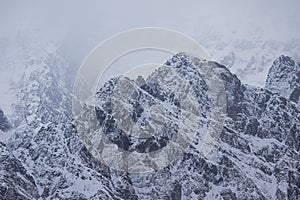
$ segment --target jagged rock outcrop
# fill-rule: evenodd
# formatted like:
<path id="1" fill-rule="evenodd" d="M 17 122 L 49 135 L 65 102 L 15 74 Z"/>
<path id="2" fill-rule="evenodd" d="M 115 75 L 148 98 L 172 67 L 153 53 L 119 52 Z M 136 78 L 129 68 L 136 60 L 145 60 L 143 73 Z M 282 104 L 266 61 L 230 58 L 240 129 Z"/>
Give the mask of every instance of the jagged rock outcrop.
<path id="1" fill-rule="evenodd" d="M 27 170 L 23 167 L 21 162 L 17 159 L 10 153 L 6 150 L 6 145 L 0 142 L 0 183 L 1 181 L 0 190 L 0 199 L 8 199 L 25 200 L 36 199 L 39 197 L 38 193 L 38 189 L 35 183 L 34 179 Z"/>
<path id="2" fill-rule="evenodd" d="M 298 63 L 290 57 L 282 55 L 274 61 L 272 67 L 270 68 L 268 76 L 266 81 L 265 88 L 277 93 L 278 93 L 294 102 L 300 105 L 300 70 L 299 63 Z"/>
<path id="3" fill-rule="evenodd" d="M 0 130 L 4 132 L 5 132 L 11 129 L 12 127 L 12 126 L 8 119 L 4 114 L 4 113 L 0 108 Z"/>
<path id="4" fill-rule="evenodd" d="M 213 150 L 204 157 L 199 150 L 204 133 L 199 130 L 184 154 L 166 167 L 153 172 L 136 174 L 117 171 L 94 158 L 78 137 L 70 113 L 71 100 L 60 76 L 56 73 L 63 63 L 62 58 L 54 54 L 49 55 L 40 66 L 25 76 L 19 93 L 20 105 L 16 107 L 20 117 L 18 125 L 14 130 L 14 135 L 7 144 L 1 144 L 0 167 L 1 199 L 193 199 L 300 199 L 300 160 L 299 156 L 300 144 L 300 112 L 292 94 L 299 79 L 290 76 L 282 79 L 277 74 L 276 69 L 271 70 L 266 86 L 267 89 L 245 85 L 224 66 L 214 62 L 193 58 L 181 52 L 166 62 L 166 66 L 174 69 L 187 80 L 194 92 L 202 119 L 198 121 L 204 125 L 209 122 L 211 106 L 206 82 L 195 69 L 201 65 L 207 67 L 215 67 L 219 72 L 224 83 L 227 101 L 227 114 L 222 132 L 213 145 Z M 98 102 L 96 109 L 99 122 L 112 141 L 129 151 L 148 152 L 157 148 L 163 148 L 176 133 L 177 124 L 176 117 L 180 112 L 180 104 L 172 92 L 163 85 L 147 83 L 147 79 L 129 80 L 123 77 L 118 77 L 111 80 L 96 94 Z M 149 141 L 121 137 L 117 127 L 118 123 L 108 120 L 111 113 L 111 97 L 115 97 L 113 92 L 116 82 L 121 80 L 133 83 L 132 94 L 127 100 L 121 99 L 125 108 L 130 104 L 130 109 L 125 109 L 137 124 L 148 123 L 147 110 L 151 110 L 153 105 L 171 105 L 176 108 L 169 111 L 170 119 L 174 119 L 165 129 Z M 299 72 L 299 65 L 284 57 L 275 62 L 277 67 L 285 69 L 280 73 L 284 74 L 287 66 Z M 282 81 L 289 84 L 290 91 L 276 90 Z M 164 71 L 157 70 L 149 78 L 156 77 Z M 170 127 L 173 131 L 168 131 Z"/>
<path id="5" fill-rule="evenodd" d="M 226 67 L 214 62 L 202 62 L 208 67 L 212 66 L 217 67 L 222 77 L 227 95 L 227 117 L 220 137 L 215 144 L 215 149 L 206 157 L 202 157 L 198 150 L 199 139 L 197 137 L 184 156 L 167 167 L 154 173 L 138 174 L 129 174 L 131 182 L 134 187 L 139 199 L 175 198 L 173 194 L 177 194 L 176 198 L 191 199 L 297 199 L 299 195 L 299 157 L 300 124 L 299 117 L 299 108 L 288 99 L 284 98 L 281 94 L 273 93 L 265 89 L 243 85 L 237 77 L 231 73 Z M 185 72 L 197 67 L 198 62 L 194 62 L 185 54 L 178 54 L 168 61 L 166 65 L 176 67 Z M 188 80 L 194 81 L 196 76 L 187 76 Z M 206 84 L 201 84 L 203 90 Z"/>
<path id="6" fill-rule="evenodd" d="M 58 68 L 62 68 L 64 63 L 61 57 L 55 54 L 47 55 L 37 68 L 30 69 L 30 73 L 24 75 L 18 96 L 20 103 L 16 107 L 19 118 L 18 127 L 14 130 L 14 134 L 7 144 L 5 148 L 14 158 L 28 175 L 33 186 L 35 187 L 30 187 L 30 192 L 34 194 L 27 199 L 98 199 L 110 199 L 117 198 L 119 194 L 112 184 L 108 167 L 103 165 L 90 154 L 78 137 L 70 115 L 70 95 L 63 83 L 61 78 L 57 72 Z M 16 191 L 9 196 L 2 196 L 6 199 L 16 199 L 23 194 L 22 188 L 15 187 Z M 17 172 L 18 166 L 11 166 L 3 169 L 8 176 L 13 177 L 15 172 Z M 9 190 L 18 185 L 10 183 Z"/>

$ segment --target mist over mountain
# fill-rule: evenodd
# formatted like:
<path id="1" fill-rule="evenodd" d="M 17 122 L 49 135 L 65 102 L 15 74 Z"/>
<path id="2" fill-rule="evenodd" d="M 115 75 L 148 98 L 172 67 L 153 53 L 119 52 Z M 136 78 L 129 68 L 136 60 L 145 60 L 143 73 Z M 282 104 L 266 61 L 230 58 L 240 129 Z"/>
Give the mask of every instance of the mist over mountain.
<path id="1" fill-rule="evenodd" d="M 18 100 L 15 109 L 16 120 L 15 125 L 10 132 L 11 136 L 7 142 L 1 144 L 1 158 L 4 162 L 1 166 L 1 195 L 3 199 L 49 199 L 53 198 L 70 199 L 153 199 L 161 198 L 188 199 L 297 199 L 299 195 L 299 151 L 300 147 L 299 138 L 299 108 L 297 104 L 278 91 L 269 90 L 273 83 L 267 83 L 267 89 L 245 85 L 224 66 L 214 62 L 207 62 L 207 66 L 215 65 L 219 71 L 224 82 L 228 102 L 227 115 L 222 133 L 217 140 L 211 153 L 204 158 L 198 150 L 202 140 L 200 131 L 183 156 L 164 168 L 152 173 L 136 174 L 124 173 L 115 170 L 100 162 L 91 155 L 78 137 L 70 115 L 70 93 L 62 80 L 60 70 L 65 69 L 60 67 L 65 63 L 57 53 L 46 54 L 43 64 L 27 73 L 22 80 L 23 82 L 18 90 Z M 199 64 L 192 61 L 187 54 L 177 54 L 167 62 L 170 67 L 174 67 L 186 74 L 193 85 L 197 83 L 197 75 L 189 76 L 188 71 Z M 286 82 L 285 78 L 274 79 L 273 68 L 278 66 L 282 70 L 291 65 L 298 70 L 299 66 L 291 58 L 282 56 L 275 60 L 268 77 L 277 84 L 281 81 Z M 151 148 L 152 143 L 146 144 L 142 141 L 135 141 L 133 147 L 138 149 Z M 104 118 L 98 118 L 108 130 L 110 125 L 104 122 Z M 109 97 L 109 93 L 100 93 L 104 99 Z M 137 110 L 133 110 L 137 116 L 144 116 Z M 160 92 L 150 93 L 155 99 Z M 6 123 L 6 119 L 3 115 L 1 124 Z M 206 105 L 202 99 L 201 109 Z M 205 86 L 199 91 L 205 92 Z M 144 101 L 143 108 L 148 108 Z"/>
<path id="2" fill-rule="evenodd" d="M 25 2 L 8 1 L 0 3 L 0 190 L 0 200 L 31 199 L 173 199 L 226 199 L 281 199 L 296 200 L 300 199 L 300 39 L 299 0 L 241 1 L 237 0 L 221 1 L 192 1 L 188 2 L 170 1 L 111 1 L 107 2 L 97 1 L 82 2 L 66 1 L 51 1 L 43 2 L 30 0 Z M 129 59 L 120 58 L 104 73 L 103 82 L 96 91 L 93 107 L 100 130 L 111 143 L 112 149 L 120 149 L 127 152 L 153 155 L 166 147 L 179 136 L 181 126 L 192 131 L 194 136 L 184 148 L 183 154 L 170 161 L 167 165 L 145 173 L 135 173 L 119 170 L 97 158 L 78 132 L 72 112 L 72 104 L 74 81 L 78 69 L 85 58 L 95 46 L 112 35 L 138 27 L 159 27 L 177 30 L 193 38 L 205 49 L 212 59 L 204 60 L 183 52 L 176 54 L 146 51 L 128 55 Z M 196 70 L 200 68 L 216 69 L 221 78 L 226 94 L 226 114 L 220 135 L 215 135 L 209 153 L 204 155 L 202 151 L 207 129 L 214 119 L 211 114 L 213 110 L 211 93 L 203 75 Z M 132 79 L 122 73 L 151 60 L 165 65 L 144 76 Z M 180 99 L 173 90 L 167 87 L 169 82 L 192 90 L 193 101 L 186 105 Z M 173 78 L 172 70 L 187 82 Z M 150 138 L 146 130 L 157 130 Z M 125 113 L 131 120 L 120 120 Z M 181 115 L 193 116 L 182 121 Z M 96 141 L 97 150 L 104 150 Z M 187 105 L 195 112 L 187 112 Z M 150 80 L 163 80 L 154 83 Z"/>
<path id="3" fill-rule="evenodd" d="M 185 4 L 177 0 L 161 2 L 160 1 L 142 2 L 134 0 L 129 3 L 115 0 L 103 3 L 98 1 L 91 1 L 88 5 L 84 2 L 58 1 L 37 2 L 32 0 L 25 2 L 17 2 L 11 1 L 2 3 L 1 10 L 0 24 L 2 28 L 0 34 L 0 43 L 4 54 L 10 51 L 10 59 L 15 47 L 23 53 L 29 44 L 56 41 L 59 45 L 64 58 L 68 61 L 70 70 L 74 74 L 84 59 L 95 46 L 112 35 L 130 29 L 142 27 L 160 27 L 174 29 L 192 37 L 212 55 L 213 59 L 227 66 L 231 71 L 239 76 L 243 82 L 252 85 L 263 86 L 269 69 L 274 59 L 283 54 L 291 56 L 295 59 L 299 59 L 299 33 L 300 21 L 298 9 L 300 1 L 294 0 L 289 0 L 285 2 L 278 0 L 268 0 L 263 2 L 258 0 L 243 2 L 237 0 L 221 1 L 213 0 L 191 1 Z M 164 63 L 167 58 L 165 57 L 160 59 L 159 63 Z M 8 60 L 4 56 L 1 60 Z"/>

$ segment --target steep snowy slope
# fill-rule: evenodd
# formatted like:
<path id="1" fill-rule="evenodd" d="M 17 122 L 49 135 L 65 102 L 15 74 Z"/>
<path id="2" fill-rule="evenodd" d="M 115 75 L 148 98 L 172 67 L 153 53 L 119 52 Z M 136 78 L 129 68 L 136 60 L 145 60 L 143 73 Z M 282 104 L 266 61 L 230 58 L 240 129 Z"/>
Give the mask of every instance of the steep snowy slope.
<path id="1" fill-rule="evenodd" d="M 55 53 L 42 52 L 43 57 L 38 57 L 27 69 L 19 84 L 18 103 L 15 107 L 17 115 L 16 125 L 13 130 L 13 135 L 6 145 L 2 149 L 6 154 L 19 162 L 28 176 L 32 177 L 30 180 L 35 187 L 25 188 L 28 193 L 35 195 L 30 196 L 23 191 L 25 186 L 15 188 L 13 192 L 7 193 L 7 191 L 12 190 L 13 184 L 11 180 L 7 182 L 5 189 L 1 190 L 1 199 L 14 199 L 19 197 L 22 199 L 28 196 L 28 199 L 40 198 L 45 199 L 59 198 L 60 199 L 90 199 L 92 198 L 97 199 L 102 198 L 110 199 L 118 194 L 111 183 L 108 168 L 93 158 L 82 144 L 76 135 L 76 131 L 71 122 L 70 107 L 70 93 L 66 90 L 63 82 L 63 78 L 59 72 L 66 67 L 61 57 Z M 5 176 L 18 178 L 13 174 L 17 172 L 17 166 L 6 167 L 3 164 L 3 172 Z"/>
<path id="2" fill-rule="evenodd" d="M 20 200 L 27 199 L 25 200 L 33 199 L 37 199 L 39 196 L 37 192 L 37 187 L 33 178 L 23 166 L 21 162 L 8 152 L 5 144 L 0 142 L 0 159 L 1 163 L 0 168 L 0 179 L 1 183 L 0 188 L 0 199 L 16 199 Z"/>
<path id="3" fill-rule="evenodd" d="M 64 84 L 62 76 L 65 63 L 63 59 L 58 53 L 43 53 L 43 59 L 36 58 L 18 86 L 18 101 L 15 109 L 18 114 L 13 131 L 13 136 L 7 144 L 1 144 L 1 153 L 0 176 L 1 182 L 0 199 L 136 199 L 299 199 L 300 177 L 299 161 L 300 137 L 300 116 L 299 107 L 287 97 L 279 91 L 274 92 L 261 88 L 245 85 L 223 65 L 210 61 L 194 62 L 198 60 L 183 53 L 176 55 L 165 64 L 170 67 L 175 69 L 189 80 L 204 120 L 199 120 L 199 124 L 205 125 L 209 119 L 210 101 L 205 81 L 194 70 L 200 64 L 209 67 L 213 66 L 218 69 L 224 82 L 227 98 L 227 115 L 221 135 L 214 144 L 214 149 L 205 157 L 199 151 L 203 134 L 200 128 L 184 155 L 166 167 L 153 172 L 137 174 L 117 171 L 94 158 L 80 140 L 73 124 L 70 109 L 71 102 L 69 93 Z M 137 83 L 133 88 L 137 95 L 129 96 L 131 108 L 127 110 L 137 123 L 142 123 L 150 120 L 144 111 L 156 104 L 160 109 L 162 105 L 173 105 L 175 109 L 168 110 L 171 119 L 175 119 L 181 109 L 175 97 L 162 85 L 141 84 Z M 134 140 L 119 147 L 134 151 L 147 152 L 164 146 L 166 142 L 176 134 L 176 119 L 171 124 L 166 124 L 165 132 L 159 132 L 150 143 L 140 140 Z M 108 103 L 115 94 L 111 92 L 115 83 L 111 81 L 97 94 L 100 100 L 98 106 L 98 118 L 102 128 L 107 129 L 114 142 L 125 142 L 119 137 L 114 138 L 117 129 L 110 129 L 111 125 L 101 113 L 103 111 L 110 115 Z M 286 79 L 278 77 L 275 82 L 278 86 L 280 81 L 284 83 Z M 273 81 L 268 81 L 268 87 L 272 88 Z M 289 83 L 293 86 L 296 79 L 291 79 Z M 166 104 L 157 103 L 157 99 L 166 103 Z M 124 101 L 122 105 L 126 108 L 128 104 Z M 293 65 L 298 71 L 300 65 Z M 155 77 L 155 71 L 150 77 Z"/>
<path id="4" fill-rule="evenodd" d="M 263 87 L 273 60 L 283 54 L 288 55 L 299 61 L 300 59 L 300 43 L 299 39 L 292 39 L 283 41 L 268 39 L 268 36 L 264 35 L 259 31 L 253 33 L 249 33 L 248 38 L 243 36 L 242 37 L 234 33 L 231 35 L 223 35 L 220 33 L 209 29 L 206 31 L 201 31 L 193 36 L 212 56 L 213 59 L 229 68 L 231 72 L 237 75 L 243 83 L 261 87 Z"/>
<path id="5" fill-rule="evenodd" d="M 300 105 L 300 98 L 299 100 L 300 92 L 300 70 L 299 63 L 298 63 L 290 57 L 286 56 L 282 56 L 280 57 L 274 61 L 272 67 L 271 67 L 266 81 L 265 88 L 280 94 L 286 98 Z"/>
<path id="6" fill-rule="evenodd" d="M 201 140 L 201 131 L 197 136 L 184 156 L 167 167 L 154 173 L 130 174 L 126 176 L 132 184 L 139 199 L 246 199 L 299 199 L 299 163 L 300 133 L 299 108 L 281 95 L 259 88 L 243 85 L 237 77 L 229 72 L 227 68 L 214 62 L 208 62 L 207 66 L 217 66 L 224 81 L 228 102 L 228 115 L 221 135 L 215 144 L 215 148 L 207 157 L 203 157 L 199 151 L 199 144 Z M 197 62 L 193 63 L 186 54 L 178 54 L 168 61 L 167 65 L 178 67 L 188 74 L 189 68 L 197 67 Z M 188 76 L 192 83 L 198 76 Z M 100 118 L 100 123 L 104 122 L 105 118 Z"/>

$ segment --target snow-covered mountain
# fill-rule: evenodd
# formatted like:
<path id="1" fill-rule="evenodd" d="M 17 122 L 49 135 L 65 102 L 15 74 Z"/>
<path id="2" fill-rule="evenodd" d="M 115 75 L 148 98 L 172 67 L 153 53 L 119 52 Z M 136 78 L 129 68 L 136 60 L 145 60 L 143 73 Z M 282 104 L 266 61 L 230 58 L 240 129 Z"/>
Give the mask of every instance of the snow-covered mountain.
<path id="1" fill-rule="evenodd" d="M 193 37 L 211 54 L 213 59 L 229 68 L 231 72 L 237 75 L 243 83 L 260 87 L 264 86 L 269 70 L 273 63 L 274 59 L 282 55 L 288 55 L 292 57 L 298 62 L 300 59 L 300 43 L 299 39 L 292 39 L 284 41 L 268 39 L 259 31 L 248 35 L 248 37 L 240 36 L 234 33 L 231 35 L 223 35 L 220 33 L 210 29 L 197 33 Z"/>
<path id="2" fill-rule="evenodd" d="M 0 199 L 296 199 L 300 198 L 300 159 L 299 155 L 300 145 L 300 117 L 299 106 L 290 95 L 299 84 L 299 79 L 278 76 L 277 69 L 287 77 L 294 77 L 294 71 L 299 71 L 299 65 L 290 58 L 281 57 L 276 60 L 269 73 L 266 89 L 242 84 L 238 77 L 230 72 L 227 67 L 211 60 L 200 62 L 207 67 L 216 67 L 223 79 L 227 97 L 227 114 L 222 133 L 217 139 L 211 152 L 204 157 L 199 150 L 202 133 L 198 133 L 183 155 L 167 166 L 154 172 L 134 174 L 118 171 L 94 158 L 79 138 L 70 113 L 71 95 L 65 84 L 62 71 L 67 63 L 57 52 L 44 52 L 42 59 L 35 58 L 32 62 L 16 88 L 18 98 L 14 110 L 16 117 L 10 131 L 12 135 L 8 143 L 1 143 L 0 166 Z M 139 84 L 141 78 L 134 87 L 136 94 L 130 97 L 131 109 L 127 110 L 137 123 L 147 122 L 148 118 L 145 110 L 156 104 L 157 99 L 173 106 L 178 106 L 177 100 L 164 86 Z M 167 66 L 174 67 L 188 79 L 198 99 L 198 104 L 205 119 L 209 120 L 209 98 L 206 94 L 207 88 L 200 75 L 193 71 L 200 64 L 186 54 L 180 53 L 166 62 Z M 176 120 L 167 125 L 164 132 L 160 133 L 150 141 L 133 140 L 121 147 L 131 151 L 138 150 L 142 152 L 161 147 L 176 134 Z M 115 78 L 105 85 L 97 95 L 101 100 L 97 108 L 99 122 L 114 142 L 125 142 L 119 137 L 114 137 L 117 129 L 110 129 L 110 123 L 106 120 L 109 113 L 109 106 L 104 108 L 111 96 Z M 175 119 L 179 109 L 169 110 L 170 119 Z M 287 94 L 285 88 L 281 89 L 277 87 L 289 82 L 291 89 Z M 1 118 L 6 122 L 6 116 Z M 160 113 L 157 109 L 154 113 Z"/>
<path id="3" fill-rule="evenodd" d="M 24 175 L 20 174 L 20 180 L 6 177 L 14 177 L 14 174 L 10 174 L 10 170 L 15 173 L 15 169 L 3 170 L 3 184 L 1 187 L 1 199 L 49 199 L 53 198 L 64 199 L 68 198 L 73 199 L 92 198 L 97 199 L 106 197 L 109 199 L 118 194 L 108 177 L 108 169 L 92 157 L 77 137 L 75 129 L 72 123 L 70 111 L 70 94 L 66 89 L 59 72 L 65 68 L 64 63 L 60 56 L 51 53 L 41 59 L 39 65 L 26 70 L 26 72 L 22 78 L 19 90 L 17 95 L 18 99 L 18 103 L 15 107 L 18 118 L 14 132 L 7 144 L 3 144 L 2 150 L 4 155 L 8 155 L 12 160 L 16 160 L 21 164 Z M 11 185 L 17 185 L 11 182 L 16 181 L 20 186 L 11 192 Z M 34 187 L 28 187 L 27 182 L 28 175 Z M 48 53 L 44 52 L 43 56 Z"/>
<path id="4" fill-rule="evenodd" d="M 300 69 L 299 64 L 290 57 L 286 56 L 282 56 L 280 57 L 274 61 L 272 66 L 270 69 L 267 79 L 265 87 L 270 90 L 274 92 L 276 92 L 282 95 L 286 98 L 300 105 L 300 98 L 299 100 L 300 92 Z"/>
<path id="5" fill-rule="evenodd" d="M 137 195 L 141 199 L 255 199 L 299 199 L 299 193 L 299 131 L 299 107 L 295 104 L 282 96 L 264 89 L 241 84 L 240 80 L 225 67 L 214 62 L 207 62 L 211 65 L 217 65 L 224 81 L 228 97 L 228 116 L 224 125 L 223 131 L 215 145 L 214 150 L 206 157 L 200 156 L 197 137 L 193 143 L 181 159 L 177 160 L 167 167 L 154 173 L 142 174 L 128 174 Z M 187 57 L 180 54 L 169 61 L 176 60 L 176 66 L 195 66 L 195 63 L 189 63 Z"/>

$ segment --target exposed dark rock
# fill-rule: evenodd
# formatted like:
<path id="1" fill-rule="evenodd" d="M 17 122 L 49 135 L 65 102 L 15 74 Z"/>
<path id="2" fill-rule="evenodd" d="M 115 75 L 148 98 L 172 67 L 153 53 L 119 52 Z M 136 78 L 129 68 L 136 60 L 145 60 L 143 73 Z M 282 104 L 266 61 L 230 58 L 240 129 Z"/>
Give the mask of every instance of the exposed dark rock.
<path id="1" fill-rule="evenodd" d="M 234 193 L 229 189 L 224 189 L 226 190 L 221 191 L 221 193 L 220 193 L 223 199 L 226 200 L 237 200 L 236 194 Z"/>
<path id="2" fill-rule="evenodd" d="M 4 114 L 4 113 L 0 108 L 0 130 L 4 132 L 5 132 L 11 129 L 12 127 L 12 126 L 7 118 Z"/>
<path id="3" fill-rule="evenodd" d="M 299 97 L 300 93 L 300 67 L 298 63 L 297 63 L 290 57 L 282 55 L 277 59 L 274 61 L 272 66 L 269 71 L 267 78 L 265 87 L 270 90 L 274 92 L 278 93 L 294 102 L 299 105 L 300 105 Z"/>
<path id="4" fill-rule="evenodd" d="M 298 81 L 299 73 L 293 73 L 300 68 L 291 58 L 283 56 L 277 59 L 270 70 L 265 89 L 245 85 L 223 65 L 193 58 L 181 52 L 166 62 L 167 66 L 172 67 L 189 82 L 199 105 L 201 117 L 209 119 L 211 108 L 207 85 L 201 74 L 194 70 L 200 65 L 217 68 L 224 82 L 227 98 L 227 116 L 220 137 L 214 142 L 211 152 L 204 157 L 200 151 L 205 132 L 199 132 L 181 157 L 173 161 L 167 167 L 148 173 L 134 174 L 120 172 L 94 158 L 78 137 L 70 116 L 70 97 L 64 87 L 57 82 L 61 79 L 48 68 L 42 68 L 32 73 L 20 92 L 21 104 L 17 109 L 25 125 L 14 130 L 14 136 L 7 145 L 1 143 L 0 166 L 0 193 L 2 199 L 147 199 L 293 199 L 299 199 L 300 177 L 299 159 L 300 137 L 299 106 L 295 103 L 299 98 Z M 147 80 L 139 78 L 133 94 L 126 101 L 131 108 L 127 110 L 133 122 L 143 124 L 149 122 L 145 114 L 151 106 L 158 102 L 169 103 L 178 109 L 168 113 L 173 119 L 172 123 L 165 124 L 165 130 L 146 141 L 132 139 L 118 129 L 116 119 L 112 118 L 114 89 L 120 77 L 109 80 L 97 95 L 101 107 L 95 108 L 100 125 L 107 134 L 121 149 L 148 152 L 166 146 L 169 140 L 176 136 L 177 125 L 176 121 L 180 112 L 180 103 L 174 94 L 160 85 L 146 84 Z M 0 111 L 0 123 L 4 115 Z"/>

